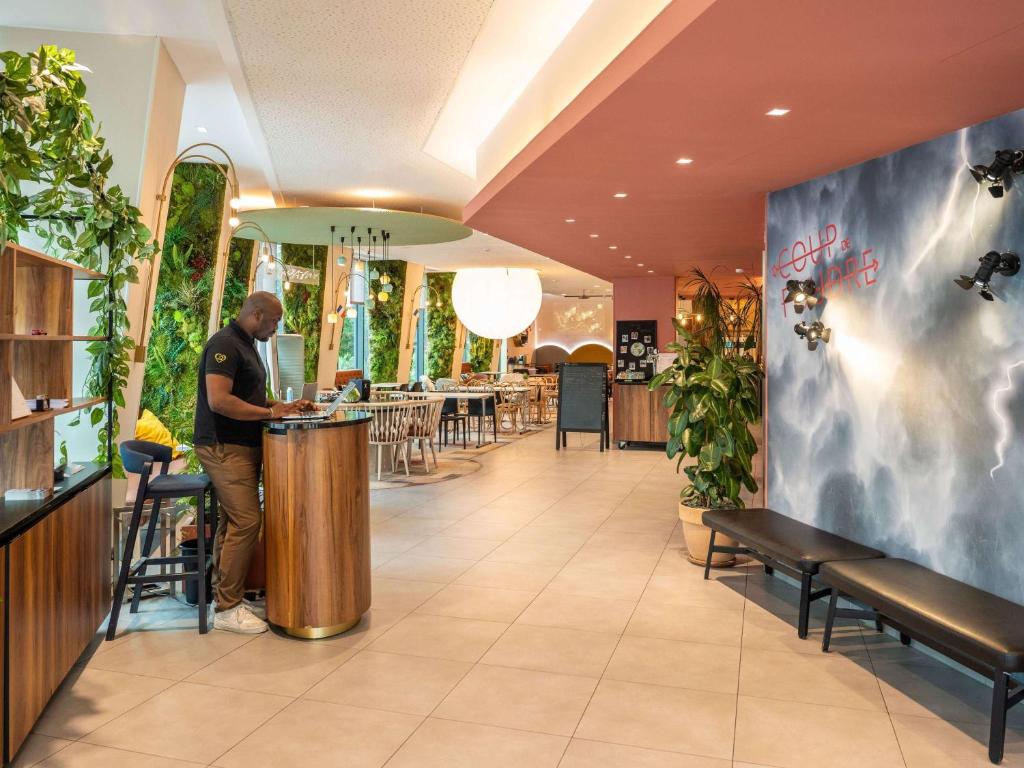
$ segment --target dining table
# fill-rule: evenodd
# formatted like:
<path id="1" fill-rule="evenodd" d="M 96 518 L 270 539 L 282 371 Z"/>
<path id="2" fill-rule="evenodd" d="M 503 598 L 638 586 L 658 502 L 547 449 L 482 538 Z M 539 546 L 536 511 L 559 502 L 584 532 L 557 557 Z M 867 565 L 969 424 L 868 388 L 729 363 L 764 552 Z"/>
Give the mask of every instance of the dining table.
<path id="1" fill-rule="evenodd" d="M 496 406 L 495 392 L 491 389 L 474 387 L 464 387 L 452 390 L 440 390 L 420 392 L 407 392 L 410 399 L 450 398 L 458 400 L 492 400 Z M 482 406 L 477 416 L 477 448 L 482 447 L 483 443 L 483 422 L 485 410 Z M 493 418 L 493 441 L 497 443 L 497 419 Z M 496 411 L 496 407 L 492 407 L 492 411 Z"/>

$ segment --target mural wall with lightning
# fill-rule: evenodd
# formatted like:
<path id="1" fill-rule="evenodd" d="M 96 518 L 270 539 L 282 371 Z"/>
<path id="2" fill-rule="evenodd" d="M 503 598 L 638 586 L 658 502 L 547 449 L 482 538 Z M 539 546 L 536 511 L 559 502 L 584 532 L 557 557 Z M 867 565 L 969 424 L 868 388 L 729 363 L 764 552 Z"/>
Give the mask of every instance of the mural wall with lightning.
<path id="1" fill-rule="evenodd" d="M 767 499 L 769 507 L 1024 603 L 1024 482 L 1024 276 L 997 271 L 990 282 L 978 280 L 980 259 L 987 255 L 1024 254 L 1024 177 L 998 197 L 989 193 L 990 181 L 970 174 L 970 166 L 992 164 L 996 151 L 1024 146 L 1024 110 L 982 123 L 768 196 L 766 293 L 768 401 Z M 797 316 L 792 303 L 784 303 L 788 281 L 815 280 L 820 301 Z M 813 351 L 793 331 L 797 321 L 819 321 L 833 333 Z"/>

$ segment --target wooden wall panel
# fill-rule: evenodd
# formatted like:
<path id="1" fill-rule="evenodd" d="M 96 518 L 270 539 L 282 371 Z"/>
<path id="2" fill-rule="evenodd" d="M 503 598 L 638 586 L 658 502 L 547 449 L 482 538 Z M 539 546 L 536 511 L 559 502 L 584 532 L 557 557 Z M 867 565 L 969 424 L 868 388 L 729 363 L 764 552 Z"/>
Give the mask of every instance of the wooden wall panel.
<path id="1" fill-rule="evenodd" d="M 30 399 L 41 393 L 53 398 L 71 398 L 73 344 L 69 341 L 53 341 L 20 340 L 14 342 L 14 358 L 13 365 L 14 377 L 25 398 Z"/>
<path id="2" fill-rule="evenodd" d="M 54 438 L 53 419 L 47 419 L 20 428 L 0 433 L 0 457 L 4 457 L 0 462 L 0 494 L 12 488 L 44 488 L 53 489 L 53 462 Z"/>
<path id="3" fill-rule="evenodd" d="M 7 735 L 9 755 L 15 754 L 60 683 L 94 636 L 109 609 L 111 590 L 111 491 L 109 475 L 76 495 L 8 546 L 10 574 L 8 604 L 9 634 L 9 724 Z"/>

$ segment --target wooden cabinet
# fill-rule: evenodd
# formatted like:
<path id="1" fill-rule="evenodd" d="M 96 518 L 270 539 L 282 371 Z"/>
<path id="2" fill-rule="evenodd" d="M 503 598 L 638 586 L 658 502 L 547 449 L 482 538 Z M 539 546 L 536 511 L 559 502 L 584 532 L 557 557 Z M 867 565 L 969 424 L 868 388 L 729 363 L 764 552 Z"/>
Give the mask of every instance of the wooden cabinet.
<path id="1" fill-rule="evenodd" d="M 109 609 L 111 590 L 111 493 L 109 473 L 77 493 L 0 550 L 0 564 L 6 559 L 7 572 L 5 588 L 6 622 L 0 645 L 6 644 L 8 654 L 6 696 L 5 758 L 12 760 L 58 686 L 94 636 Z"/>
<path id="2" fill-rule="evenodd" d="M 663 404 L 664 388 L 651 392 L 645 383 L 631 384 L 616 383 L 614 387 L 613 406 L 613 439 L 620 443 L 633 442 L 656 443 L 666 443 L 668 439 L 667 424 L 669 413 Z"/>

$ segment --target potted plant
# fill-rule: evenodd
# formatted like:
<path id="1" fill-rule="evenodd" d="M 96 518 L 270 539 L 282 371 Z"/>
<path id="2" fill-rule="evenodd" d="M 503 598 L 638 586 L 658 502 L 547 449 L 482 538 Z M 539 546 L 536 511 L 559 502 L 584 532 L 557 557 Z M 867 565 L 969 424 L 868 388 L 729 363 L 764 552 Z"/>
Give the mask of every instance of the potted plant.
<path id="1" fill-rule="evenodd" d="M 679 509 L 689 560 L 702 565 L 706 562 L 711 532 L 701 524 L 703 512 L 710 508 L 743 508 L 742 489 L 755 493 L 758 487 L 753 474 L 753 458 L 758 448 L 749 428 L 760 420 L 763 370 L 757 355 L 757 332 L 749 332 L 742 344 L 730 343 L 730 322 L 738 328 L 734 314 L 760 313 L 760 295 L 758 287 L 750 283 L 744 290 L 756 292 L 756 301 L 748 294 L 749 307 L 724 302 L 716 288 L 700 305 L 703 316 L 712 318 L 706 325 L 693 331 L 687 329 L 679 319 L 673 320 L 679 341 L 666 346 L 666 350 L 677 353 L 672 365 L 651 380 L 650 389 L 667 385 L 664 401 L 669 411 L 667 457 L 677 460 L 677 470 L 687 456 L 697 460 L 683 469 L 690 483 L 681 491 Z M 731 554 L 722 553 L 713 558 L 712 565 L 729 565 L 735 560 Z M 698 273 L 696 281 L 709 282 L 703 274 Z M 728 546 L 730 542 L 720 539 L 718 543 Z"/>

